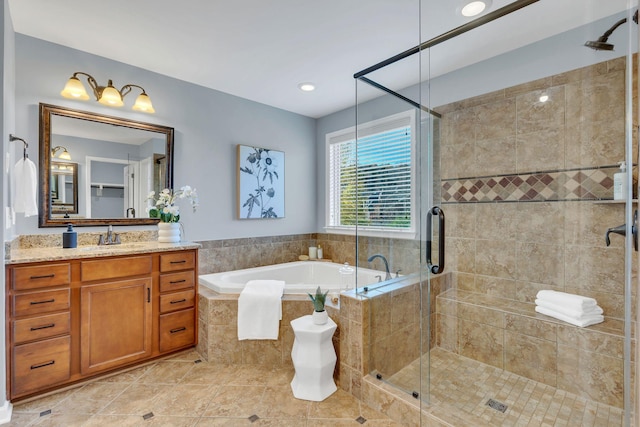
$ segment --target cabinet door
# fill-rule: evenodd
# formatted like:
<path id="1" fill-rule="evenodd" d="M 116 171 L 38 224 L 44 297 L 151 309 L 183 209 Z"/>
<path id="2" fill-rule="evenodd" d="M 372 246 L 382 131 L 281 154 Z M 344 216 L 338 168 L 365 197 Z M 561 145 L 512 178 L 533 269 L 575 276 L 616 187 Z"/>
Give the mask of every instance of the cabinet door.
<path id="1" fill-rule="evenodd" d="M 129 363 L 150 356 L 152 351 L 152 314 L 151 293 L 152 283 L 151 278 L 145 278 L 81 286 L 81 374 L 89 374 Z"/>

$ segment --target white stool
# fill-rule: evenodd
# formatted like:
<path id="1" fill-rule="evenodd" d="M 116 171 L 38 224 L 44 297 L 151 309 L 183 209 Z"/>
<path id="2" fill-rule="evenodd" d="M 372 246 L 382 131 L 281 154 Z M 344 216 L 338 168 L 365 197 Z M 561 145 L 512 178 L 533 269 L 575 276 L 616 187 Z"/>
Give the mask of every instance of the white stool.
<path id="1" fill-rule="evenodd" d="M 332 337 L 337 327 L 336 323 L 330 317 L 325 325 L 317 325 L 313 323 L 311 314 L 290 321 L 295 335 L 291 356 L 295 370 L 295 374 L 291 386 L 294 396 L 299 399 L 314 401 L 321 401 L 325 399 L 337 390 L 333 377 L 334 370 L 337 358 L 332 341 Z"/>

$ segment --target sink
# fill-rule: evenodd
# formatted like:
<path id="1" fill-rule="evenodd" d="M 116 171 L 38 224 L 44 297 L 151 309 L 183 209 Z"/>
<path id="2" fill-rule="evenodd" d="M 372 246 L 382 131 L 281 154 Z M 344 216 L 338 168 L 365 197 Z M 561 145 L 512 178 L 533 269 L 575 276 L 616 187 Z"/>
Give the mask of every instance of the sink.
<path id="1" fill-rule="evenodd" d="M 114 245 L 101 245 L 81 246 L 76 249 L 82 251 L 99 251 L 116 250 L 120 249 L 121 250 L 125 250 L 143 246 L 148 244 L 148 242 L 133 242 L 129 243 L 125 243 Z"/>

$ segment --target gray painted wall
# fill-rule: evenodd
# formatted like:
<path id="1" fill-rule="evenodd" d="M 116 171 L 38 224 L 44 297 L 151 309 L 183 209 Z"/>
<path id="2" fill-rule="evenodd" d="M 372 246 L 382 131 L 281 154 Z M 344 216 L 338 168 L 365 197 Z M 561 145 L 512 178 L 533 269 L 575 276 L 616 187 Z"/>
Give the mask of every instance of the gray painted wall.
<path id="1" fill-rule="evenodd" d="M 200 196 L 200 208 L 194 215 L 186 202 L 180 206 L 187 240 L 205 240 L 305 233 L 314 232 L 316 221 L 316 199 L 315 120 L 310 118 L 188 83 L 114 61 L 22 35 L 16 33 L 16 131 L 31 142 L 29 156 L 35 162 L 38 157 L 38 104 L 42 102 L 82 110 L 175 127 L 175 187 L 189 185 L 196 188 Z M 284 151 L 286 168 L 286 218 L 273 220 L 238 220 L 236 210 L 236 144 L 250 145 Z M 154 103 L 156 114 L 151 115 L 135 112 L 130 108 L 137 94 L 132 94 L 125 98 L 125 106 L 119 109 L 105 107 L 94 101 L 79 102 L 62 98 L 59 94 L 68 78 L 76 71 L 88 72 L 103 84 L 110 78 L 118 88 L 127 83 L 139 84 L 144 87 Z M 18 217 L 16 234 L 60 233 L 63 229 L 38 229 L 37 218 Z"/>

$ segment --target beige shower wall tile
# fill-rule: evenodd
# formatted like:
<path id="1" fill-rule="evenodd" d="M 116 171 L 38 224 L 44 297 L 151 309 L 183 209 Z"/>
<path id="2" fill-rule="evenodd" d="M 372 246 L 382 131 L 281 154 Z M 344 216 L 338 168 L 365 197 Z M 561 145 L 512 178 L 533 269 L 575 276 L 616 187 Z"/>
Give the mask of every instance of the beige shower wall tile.
<path id="1" fill-rule="evenodd" d="M 515 299 L 516 291 L 516 281 L 509 279 L 503 279 L 495 277 L 483 276 L 478 275 L 475 280 L 473 288 L 467 289 L 461 289 L 492 296 L 496 296 L 511 299 Z"/>
<path id="2" fill-rule="evenodd" d="M 544 78 L 524 83 L 516 86 L 510 87 L 505 89 L 505 97 L 509 98 L 514 97 L 521 95 L 526 94 L 533 91 L 545 90 L 553 85 L 553 81 L 552 77 L 546 77 Z"/>
<path id="3" fill-rule="evenodd" d="M 516 295 L 515 300 L 527 303 L 531 303 L 535 302 L 536 297 L 537 293 L 541 290 L 548 290 L 565 291 L 565 287 L 561 285 L 559 286 L 552 286 L 548 284 L 536 283 L 521 281 L 516 281 Z"/>
<path id="4" fill-rule="evenodd" d="M 523 281 L 534 282 L 556 286 L 564 286 L 565 261 L 564 246 L 547 244 L 518 242 L 516 246 L 517 270 L 517 279 Z"/>
<path id="5" fill-rule="evenodd" d="M 621 408 L 623 404 L 623 360 L 602 355 L 597 353 L 586 351 L 563 345 L 558 345 L 558 368 L 557 387 L 580 396 Z"/>
<path id="6" fill-rule="evenodd" d="M 555 343 L 557 336 L 557 324 L 553 322 L 549 322 L 529 317 L 507 313 L 505 315 L 505 329 L 510 332 L 546 340 Z"/>
<path id="7" fill-rule="evenodd" d="M 476 271 L 475 256 L 476 239 L 450 238 L 445 241 L 447 258 L 445 265 L 447 266 L 447 270 L 468 273 L 473 273 Z"/>
<path id="8" fill-rule="evenodd" d="M 580 68 L 562 73 L 552 76 L 553 81 L 552 84 L 554 86 L 565 85 L 569 83 L 574 83 L 579 81 L 596 77 L 596 76 L 603 75 L 609 72 L 607 61 Z"/>
<path id="9" fill-rule="evenodd" d="M 505 354 L 504 369 L 517 374 L 552 386 L 556 386 L 556 346 L 554 342 L 507 331 L 505 333 Z"/>
<path id="10" fill-rule="evenodd" d="M 466 144 L 475 140 L 475 133 L 477 121 L 476 112 L 472 109 L 467 108 L 453 111 L 444 115 L 441 120 L 441 130 L 442 146 L 445 147 L 453 145 Z"/>
<path id="11" fill-rule="evenodd" d="M 391 296 L 388 292 L 371 300 L 371 332 L 374 337 L 388 337 L 391 333 Z"/>
<path id="12" fill-rule="evenodd" d="M 459 341 L 458 332 L 458 321 L 457 317 L 440 314 L 438 314 L 436 318 L 436 340 L 437 346 L 454 353 L 458 353 L 459 349 L 458 345 Z"/>
<path id="13" fill-rule="evenodd" d="M 576 203 L 569 202 L 561 204 L 565 214 L 565 244 L 574 245 L 578 244 L 592 246 L 605 247 L 605 232 L 607 228 L 614 227 L 624 223 L 624 204 L 602 204 L 591 202 L 584 202 Z M 610 235 L 611 247 L 619 248 L 624 246 L 624 237 L 617 235 Z"/>
<path id="14" fill-rule="evenodd" d="M 518 134 L 516 141 L 517 161 L 517 171 L 521 173 L 538 171 L 559 170 L 564 168 L 565 164 L 565 136 L 564 127 L 557 127 L 559 128 L 545 129 L 535 132 Z"/>
<path id="15" fill-rule="evenodd" d="M 508 99 L 498 100 L 480 105 L 475 108 L 475 117 L 477 124 L 475 131 L 475 137 L 477 141 L 502 139 L 515 136 L 516 130 L 516 103 L 513 97 Z"/>
<path id="16" fill-rule="evenodd" d="M 624 99 L 624 74 L 621 70 L 567 85 L 567 127 L 566 131 L 567 167 L 578 167 L 592 165 L 614 164 L 624 158 L 624 103 L 619 100 Z"/>
<path id="17" fill-rule="evenodd" d="M 624 248 L 601 248 L 585 246 L 566 245 L 566 285 L 568 286 L 595 292 L 605 292 L 620 295 L 624 292 Z"/>
<path id="18" fill-rule="evenodd" d="M 504 329 L 491 326 L 471 321 L 459 320 L 459 351 L 461 355 L 465 356 L 502 369 L 504 368 L 503 354 L 504 346 Z"/>
<path id="19" fill-rule="evenodd" d="M 615 357 L 622 359 L 624 356 L 624 340 L 623 336 L 618 336 L 606 333 L 599 332 L 588 328 L 578 328 L 562 324 L 558 324 L 557 330 L 558 344 L 582 350 L 604 354 L 608 356 Z"/>
<path id="20" fill-rule="evenodd" d="M 522 218 L 518 217 L 517 204 L 513 203 L 482 203 L 477 205 L 477 239 L 495 240 L 499 239 L 504 240 L 515 240 L 519 232 L 519 224 Z"/>
<path id="21" fill-rule="evenodd" d="M 535 243 L 554 244 L 560 245 L 564 243 L 564 227 L 565 223 L 564 218 L 563 204 L 555 202 L 542 202 L 538 203 L 517 203 L 518 233 L 517 240 L 521 242 Z"/>
<path id="22" fill-rule="evenodd" d="M 468 238 L 472 238 L 475 236 L 476 228 L 476 204 L 470 203 L 468 204 L 451 204 L 443 207 L 443 211 L 445 214 L 446 234 L 447 238 L 451 237 Z"/>
<path id="23" fill-rule="evenodd" d="M 509 240 L 483 240 L 477 239 L 476 268 L 476 273 L 480 275 L 511 279 L 515 278 L 516 272 L 516 242 Z"/>
<path id="24" fill-rule="evenodd" d="M 468 142 L 457 144 L 449 144 L 441 146 L 441 156 L 440 160 L 442 179 L 446 179 L 455 178 L 477 176 L 477 171 L 475 163 L 475 144 L 473 140 L 466 141 Z"/>
<path id="25" fill-rule="evenodd" d="M 418 317 L 420 298 L 417 286 L 411 286 L 398 291 L 391 293 L 391 331 L 393 335 L 399 330 L 403 328 L 408 324 L 416 325 L 419 321 Z"/>
<path id="26" fill-rule="evenodd" d="M 517 116 L 517 134 L 519 135 L 556 129 L 563 129 L 565 124 L 565 88 L 562 86 L 542 90 L 538 90 L 530 92 L 517 96 L 516 100 Z M 540 102 L 539 97 L 544 94 L 548 95 L 549 99 L 545 102 Z"/>
<path id="27" fill-rule="evenodd" d="M 510 136 L 494 139 L 484 139 L 476 141 L 475 150 L 475 167 L 478 175 L 484 176 L 514 173 L 517 171 L 516 157 L 517 150 L 515 137 L 511 134 Z"/>

